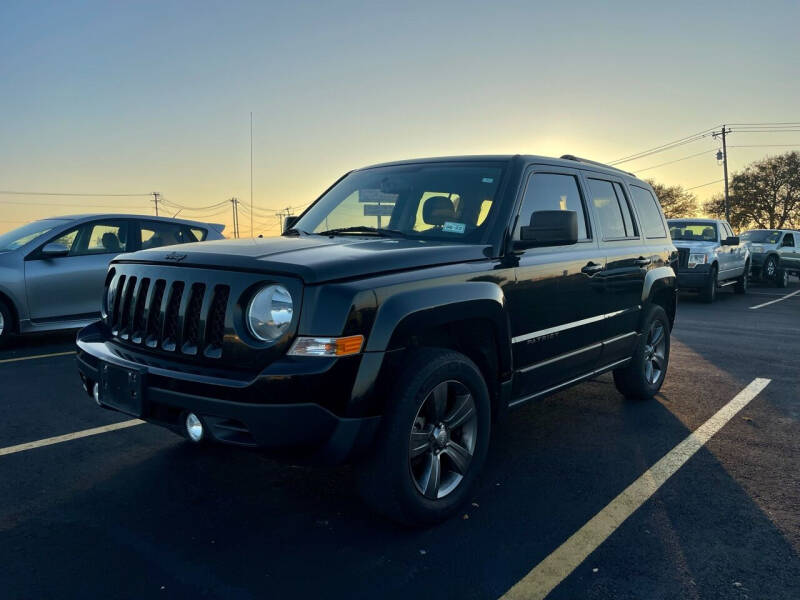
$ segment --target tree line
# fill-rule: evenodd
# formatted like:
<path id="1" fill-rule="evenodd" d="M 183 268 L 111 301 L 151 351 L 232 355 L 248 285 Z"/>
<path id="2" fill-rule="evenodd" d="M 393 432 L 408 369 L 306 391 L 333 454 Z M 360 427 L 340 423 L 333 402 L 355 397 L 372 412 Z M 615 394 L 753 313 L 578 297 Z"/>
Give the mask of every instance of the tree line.
<path id="1" fill-rule="evenodd" d="M 729 201 L 730 223 L 735 230 L 744 230 L 749 228 L 770 229 L 800 228 L 800 153 L 794 151 L 753 162 L 740 171 L 733 173 L 729 181 Z M 678 185 L 668 186 L 649 180 L 668 218 L 695 217 L 701 211 L 714 218 L 725 218 L 724 195 L 718 194 L 700 206 L 695 195 Z"/>

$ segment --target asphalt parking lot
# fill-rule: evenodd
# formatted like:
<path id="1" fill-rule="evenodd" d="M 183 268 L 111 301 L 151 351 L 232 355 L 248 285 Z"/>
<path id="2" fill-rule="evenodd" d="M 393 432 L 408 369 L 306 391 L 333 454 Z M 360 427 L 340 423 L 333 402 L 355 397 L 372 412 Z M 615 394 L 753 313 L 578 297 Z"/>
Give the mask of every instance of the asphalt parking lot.
<path id="1" fill-rule="evenodd" d="M 794 277 L 788 290 L 756 286 L 744 297 L 725 289 L 712 307 L 690 296 L 681 297 L 667 381 L 655 402 L 630 404 L 617 394 L 609 374 L 521 409 L 496 429 L 481 485 L 462 516 L 425 531 L 404 530 L 367 513 L 356 496 L 350 467 L 315 468 L 277 463 L 256 453 L 220 447 L 199 448 L 158 427 L 137 424 L 69 440 L 69 434 L 129 421 L 126 416 L 98 409 L 80 388 L 72 353 L 72 334 L 29 339 L 0 355 L 0 598 L 87 598 L 198 597 L 229 598 L 499 598 L 514 588 L 515 597 L 537 597 L 535 576 L 526 577 L 635 481 L 759 377 L 770 382 L 630 515 L 585 551 L 589 556 L 561 574 L 548 598 L 737 598 L 797 599 L 800 595 L 800 288 Z M 67 436 L 33 448 L 19 445 Z"/>

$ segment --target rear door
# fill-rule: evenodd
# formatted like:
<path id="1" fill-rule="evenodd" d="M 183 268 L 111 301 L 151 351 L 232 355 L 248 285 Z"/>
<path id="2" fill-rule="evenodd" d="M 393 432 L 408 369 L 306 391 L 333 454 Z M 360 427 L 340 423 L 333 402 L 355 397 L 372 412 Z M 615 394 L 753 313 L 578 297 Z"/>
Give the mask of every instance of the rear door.
<path id="1" fill-rule="evenodd" d="M 641 297 L 646 273 L 654 258 L 640 231 L 636 217 L 631 207 L 629 193 L 620 178 L 586 172 L 584 174 L 591 196 L 590 204 L 597 224 L 597 234 L 606 256 L 606 268 L 602 275 L 605 291 L 604 299 L 606 316 L 604 338 L 610 340 L 604 349 L 603 364 L 609 364 L 623 357 L 628 357 L 635 340 L 635 334 L 641 309 Z"/>
<path id="2" fill-rule="evenodd" d="M 531 212 L 542 210 L 572 210 L 578 213 L 579 241 L 576 245 L 530 248 L 516 253 L 515 280 L 504 288 L 511 321 L 515 375 L 514 396 L 519 401 L 591 371 L 596 365 L 601 349 L 604 309 L 601 274 L 606 262 L 601 256 L 586 207 L 586 197 L 578 170 L 542 166 L 531 168 L 524 177 L 524 192 L 518 217 L 512 235 L 515 240 L 519 240 L 521 226 L 529 224 Z"/>
<path id="3" fill-rule="evenodd" d="M 90 318 L 99 314 L 105 278 L 109 263 L 116 256 L 128 250 L 129 219 L 93 220 L 47 241 L 61 243 L 71 249 L 65 257 L 47 258 L 40 254 L 41 246 L 25 259 L 25 281 L 30 317 L 35 321 L 83 319 Z"/>
<path id="4" fill-rule="evenodd" d="M 797 248 L 795 242 L 795 237 L 793 233 L 784 233 L 781 240 L 778 244 L 777 251 L 780 257 L 780 265 L 790 268 L 795 268 L 797 265 Z"/>

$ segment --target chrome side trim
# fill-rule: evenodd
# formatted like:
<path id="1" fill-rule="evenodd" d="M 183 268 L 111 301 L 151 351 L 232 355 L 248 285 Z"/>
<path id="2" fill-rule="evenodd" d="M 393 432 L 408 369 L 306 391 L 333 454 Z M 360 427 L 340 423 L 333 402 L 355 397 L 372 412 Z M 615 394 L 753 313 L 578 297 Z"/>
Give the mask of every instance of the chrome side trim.
<path id="1" fill-rule="evenodd" d="M 518 370 L 517 373 L 524 373 L 558 362 L 601 347 L 604 343 L 600 342 L 592 345 L 548 359 L 541 362 L 530 364 Z"/>
<path id="2" fill-rule="evenodd" d="M 569 386 L 575 383 L 591 378 L 616 367 L 625 364 L 633 358 L 628 356 L 627 358 L 620 360 L 570 380 L 552 387 L 518 399 L 509 402 L 509 408 L 512 408 L 528 401 Z"/>
<path id="3" fill-rule="evenodd" d="M 608 344 L 616 342 L 629 337 L 637 335 L 637 331 L 632 331 L 627 333 L 611 338 L 604 340 L 602 344 Z"/>
<path id="4" fill-rule="evenodd" d="M 635 306 L 610 313 L 602 314 L 576 321 L 521 335 L 512 338 L 512 344 L 547 335 L 567 330 L 589 324 L 618 316 L 627 313 L 640 310 L 642 305 Z"/>

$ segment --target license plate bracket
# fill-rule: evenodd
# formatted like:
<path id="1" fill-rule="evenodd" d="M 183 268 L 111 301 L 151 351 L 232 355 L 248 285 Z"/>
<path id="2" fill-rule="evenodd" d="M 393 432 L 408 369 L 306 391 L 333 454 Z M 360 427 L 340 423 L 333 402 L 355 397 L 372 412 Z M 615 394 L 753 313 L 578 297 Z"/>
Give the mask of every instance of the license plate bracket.
<path id="1" fill-rule="evenodd" d="M 105 406 L 136 417 L 142 416 L 143 402 L 144 372 L 139 370 L 120 367 L 106 363 L 102 365 L 100 375 L 100 402 Z"/>

